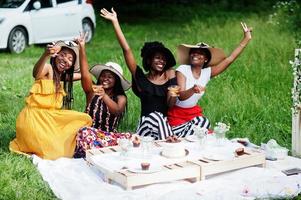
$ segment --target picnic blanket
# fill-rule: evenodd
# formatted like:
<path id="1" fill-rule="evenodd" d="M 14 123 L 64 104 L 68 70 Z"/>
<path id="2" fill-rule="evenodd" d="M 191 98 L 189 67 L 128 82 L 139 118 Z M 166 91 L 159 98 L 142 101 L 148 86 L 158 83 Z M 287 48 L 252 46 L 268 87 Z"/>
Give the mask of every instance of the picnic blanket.
<path id="1" fill-rule="evenodd" d="M 166 199 L 171 199 L 175 200 L 180 199 L 190 200 L 195 199 L 253 199 L 276 198 L 290 198 L 301 193 L 301 174 L 297 175 L 287 176 L 280 171 L 282 170 L 294 167 L 301 167 L 301 159 L 288 156 L 284 160 L 272 161 L 267 161 L 267 168 L 251 167 L 221 174 L 210 177 L 206 180 L 194 183 L 190 183 L 185 181 L 177 181 L 150 185 L 137 189 L 129 191 L 124 190 L 120 186 L 106 183 L 103 179 L 103 175 L 98 171 L 92 167 L 83 159 L 75 159 L 61 158 L 55 161 L 45 160 L 33 155 L 33 162 L 37 167 L 43 178 L 47 182 L 54 193 L 59 198 L 65 200 L 77 199 L 93 200 L 110 199 L 119 200 L 130 199 L 137 200 L 145 199 L 149 200 Z"/>

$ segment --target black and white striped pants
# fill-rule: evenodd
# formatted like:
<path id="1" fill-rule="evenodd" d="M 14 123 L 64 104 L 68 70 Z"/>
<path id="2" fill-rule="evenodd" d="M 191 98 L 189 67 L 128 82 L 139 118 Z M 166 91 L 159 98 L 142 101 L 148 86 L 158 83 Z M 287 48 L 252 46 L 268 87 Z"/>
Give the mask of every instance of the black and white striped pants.
<path id="1" fill-rule="evenodd" d="M 173 126 L 172 129 L 173 133 L 179 137 L 187 137 L 185 136 L 190 135 L 194 134 L 194 128 L 195 126 L 204 127 L 208 129 L 209 129 L 210 125 L 209 119 L 203 116 L 198 116 L 183 124 L 177 126 Z"/>
<path id="2" fill-rule="evenodd" d="M 177 135 L 179 137 L 184 137 L 188 135 L 192 135 L 194 133 L 193 129 L 194 125 L 207 128 L 207 130 L 210 126 L 210 121 L 205 117 L 198 116 L 187 122 L 178 126 L 171 127 L 168 122 L 166 117 L 164 117 L 162 113 L 158 112 L 152 112 L 147 116 L 143 116 L 140 121 L 138 127 L 136 131 L 137 134 L 141 136 L 150 136 L 156 139 L 157 140 L 164 140 L 169 136 L 173 135 Z"/>

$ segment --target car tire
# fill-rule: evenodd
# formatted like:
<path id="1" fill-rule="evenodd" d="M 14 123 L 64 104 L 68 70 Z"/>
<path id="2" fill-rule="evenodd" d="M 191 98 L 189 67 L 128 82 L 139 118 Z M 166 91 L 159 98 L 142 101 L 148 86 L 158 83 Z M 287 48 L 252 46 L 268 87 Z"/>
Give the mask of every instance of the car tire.
<path id="1" fill-rule="evenodd" d="M 92 40 L 93 34 L 93 26 L 90 20 L 86 18 L 87 19 L 83 19 L 82 24 L 82 28 L 84 33 L 86 33 L 87 31 L 86 42 L 88 43 Z"/>
<path id="2" fill-rule="evenodd" d="M 11 53 L 15 53 L 18 54 L 24 51 L 26 47 L 27 41 L 27 36 L 26 31 L 22 28 L 20 27 L 16 27 L 10 32 L 8 40 L 8 48 Z"/>

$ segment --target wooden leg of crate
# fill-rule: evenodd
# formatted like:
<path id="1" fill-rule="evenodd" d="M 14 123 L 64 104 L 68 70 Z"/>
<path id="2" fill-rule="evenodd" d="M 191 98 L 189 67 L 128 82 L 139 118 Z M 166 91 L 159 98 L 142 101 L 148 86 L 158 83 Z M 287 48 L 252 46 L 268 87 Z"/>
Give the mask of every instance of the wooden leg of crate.
<path id="1" fill-rule="evenodd" d="M 301 156 L 301 114 L 299 109 L 297 112 L 298 113 L 293 113 L 292 116 L 292 155 L 295 156 Z"/>

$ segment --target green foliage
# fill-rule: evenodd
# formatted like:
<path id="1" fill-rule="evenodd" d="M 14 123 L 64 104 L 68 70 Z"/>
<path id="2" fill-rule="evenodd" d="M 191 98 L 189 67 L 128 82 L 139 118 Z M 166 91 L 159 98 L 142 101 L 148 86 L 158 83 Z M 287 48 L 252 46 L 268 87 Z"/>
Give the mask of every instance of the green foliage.
<path id="1" fill-rule="evenodd" d="M 247 137 L 256 144 L 267 141 L 273 137 L 280 145 L 291 148 L 291 90 L 293 78 L 291 66 L 288 61 L 293 59 L 295 45 L 294 41 L 293 30 L 289 28 L 281 29 L 268 22 L 270 17 L 264 12 L 226 11 L 213 6 L 209 9 L 205 9 L 203 5 L 194 5 L 190 8 L 186 4 L 177 6 L 145 7 L 141 10 L 150 10 L 144 18 L 136 19 L 132 15 L 133 10 L 127 14 L 123 12 L 119 13 L 122 28 L 135 55 L 137 62 L 141 64 L 140 49 L 145 41 L 162 41 L 176 56 L 176 46 L 182 43 L 194 44 L 201 41 L 223 48 L 228 55 L 239 43 L 243 35 L 240 25 L 242 20 L 254 28 L 252 40 L 241 55 L 230 67 L 226 72 L 211 81 L 206 89 L 206 93 L 200 102 L 205 114 L 213 124 L 220 121 L 231 125 L 228 137 Z M 15 137 L 15 123 L 18 114 L 25 104 L 24 100 L 33 82 L 31 75 L 33 66 L 44 50 L 44 46 L 30 46 L 22 55 L 12 55 L 1 51 L 0 56 L 0 145 L 0 199 L 56 199 L 45 182 L 41 178 L 35 167 L 29 159 L 9 152 L 8 147 L 9 142 Z M 122 53 L 113 31 L 111 24 L 98 17 L 95 37 L 91 44 L 87 44 L 87 54 L 90 65 L 112 61 L 119 63 L 124 69 L 126 78 L 131 79 L 130 73 L 126 68 Z M 121 131 L 134 131 L 140 115 L 140 103 L 138 98 L 130 91 L 127 92 L 128 100 L 128 110 L 123 122 L 120 127 Z M 74 109 L 82 112 L 85 107 L 85 96 L 78 81 L 74 87 L 75 104 Z"/>
<path id="2" fill-rule="evenodd" d="M 301 7 L 300 2 L 299 2 L 295 0 L 290 0 L 292 1 L 278 1 L 273 7 L 273 9 L 274 13 L 269 16 L 270 18 L 270 23 L 271 23 L 277 26 L 282 29 L 289 29 L 293 32 L 297 42 L 299 48 L 300 46 L 301 48 Z"/>

